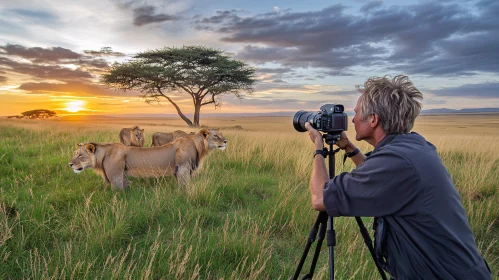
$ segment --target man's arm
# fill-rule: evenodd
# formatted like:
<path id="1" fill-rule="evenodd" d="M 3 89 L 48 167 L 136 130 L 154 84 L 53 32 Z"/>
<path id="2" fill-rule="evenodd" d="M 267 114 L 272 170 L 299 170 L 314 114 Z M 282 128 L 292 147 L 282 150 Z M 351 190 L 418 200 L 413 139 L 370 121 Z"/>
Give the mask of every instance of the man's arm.
<path id="1" fill-rule="evenodd" d="M 319 154 L 314 156 L 313 165 L 310 181 L 310 188 L 313 208 L 318 211 L 324 211 L 326 210 L 323 199 L 323 194 L 325 183 L 329 180 L 328 174 L 326 169 L 325 160 L 323 156 Z M 322 135 L 316 130 L 307 122 L 304 127 L 309 131 L 309 135 L 313 143 L 314 141 L 315 150 L 323 150 L 323 142 Z"/>
<path id="2" fill-rule="evenodd" d="M 349 172 L 343 172 L 328 181 L 325 187 L 323 195 L 323 202 L 327 207 L 328 215 L 333 217 L 340 216 L 365 216 L 412 215 L 421 209 L 420 198 L 424 190 L 424 186 L 415 168 L 408 160 L 397 153 L 389 150 L 383 150 L 373 155 L 360 166 Z"/>
<path id="3" fill-rule="evenodd" d="M 328 174 L 326 169 L 325 160 L 322 155 L 314 155 L 313 166 L 310 181 L 310 188 L 312 199 L 312 205 L 315 210 L 320 211 L 326 211 L 323 199 L 323 195 L 324 187 L 326 183 L 329 179 Z M 318 147 L 318 144 L 316 144 L 316 150 L 323 149 Z M 321 141 L 321 147 L 322 145 L 322 139 Z"/>

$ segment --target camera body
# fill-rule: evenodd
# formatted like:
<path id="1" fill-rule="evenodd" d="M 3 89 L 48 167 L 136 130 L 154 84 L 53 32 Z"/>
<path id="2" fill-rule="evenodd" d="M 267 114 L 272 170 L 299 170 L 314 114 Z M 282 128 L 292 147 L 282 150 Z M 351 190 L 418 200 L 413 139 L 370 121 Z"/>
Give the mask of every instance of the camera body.
<path id="1" fill-rule="evenodd" d="M 305 122 L 310 122 L 313 127 L 318 130 L 325 133 L 334 134 L 339 134 L 343 131 L 347 130 L 348 124 L 348 120 L 347 116 L 344 112 L 344 106 L 340 104 L 326 104 L 321 106 L 319 111 L 315 113 L 311 112 L 304 111 L 300 111 L 295 114 L 293 118 L 293 125 L 296 130 L 300 132 L 304 132 L 307 131 L 305 127 Z"/>

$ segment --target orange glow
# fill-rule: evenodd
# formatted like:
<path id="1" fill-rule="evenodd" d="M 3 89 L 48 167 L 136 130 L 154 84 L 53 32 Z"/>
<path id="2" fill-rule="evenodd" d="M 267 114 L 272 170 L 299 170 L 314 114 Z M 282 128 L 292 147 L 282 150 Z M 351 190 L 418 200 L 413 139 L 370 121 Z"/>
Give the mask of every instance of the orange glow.
<path id="1" fill-rule="evenodd" d="M 66 105 L 67 107 L 63 109 L 65 110 L 73 113 L 78 112 L 85 109 L 84 108 L 85 102 L 80 100 L 76 100 L 74 101 L 70 101 L 66 103 Z"/>

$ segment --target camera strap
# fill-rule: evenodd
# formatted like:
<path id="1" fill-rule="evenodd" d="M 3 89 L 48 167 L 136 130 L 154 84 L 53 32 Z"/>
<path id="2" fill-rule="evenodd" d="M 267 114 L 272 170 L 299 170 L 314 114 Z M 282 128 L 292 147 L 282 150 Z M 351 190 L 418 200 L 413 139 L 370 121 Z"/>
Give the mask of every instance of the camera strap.
<path id="1" fill-rule="evenodd" d="M 375 255 L 378 262 L 380 266 L 383 270 L 388 271 L 388 264 L 386 260 L 386 253 L 383 248 L 385 243 L 387 227 L 386 223 L 383 217 L 375 217 L 373 222 L 374 238 L 374 245 Z"/>

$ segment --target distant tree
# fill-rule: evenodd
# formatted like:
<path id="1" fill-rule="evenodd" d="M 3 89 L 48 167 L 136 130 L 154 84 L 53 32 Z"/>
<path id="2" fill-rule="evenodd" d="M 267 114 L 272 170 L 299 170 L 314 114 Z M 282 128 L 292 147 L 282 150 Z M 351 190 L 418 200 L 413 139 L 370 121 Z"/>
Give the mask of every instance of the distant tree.
<path id="1" fill-rule="evenodd" d="M 35 110 L 28 111 L 21 113 L 23 118 L 36 119 L 44 119 L 54 117 L 56 114 L 56 112 L 50 110 L 42 109 L 39 109 Z"/>
<path id="2" fill-rule="evenodd" d="M 141 92 L 140 96 L 149 104 L 159 102 L 166 99 L 174 106 L 179 116 L 190 126 L 199 127 L 200 111 L 202 106 L 213 104 L 215 109 L 221 105 L 221 99 L 224 94 L 234 94 L 237 98 L 242 98 L 242 92 L 252 93 L 255 80 L 254 76 L 255 69 L 241 61 L 233 60 L 219 50 L 201 46 L 185 46 L 180 48 L 171 47 L 139 53 L 129 62 L 113 64 L 108 73 L 103 75 L 101 81 L 108 86 L 122 91 L 137 90 Z M 185 93 L 191 96 L 194 108 L 194 116 L 193 121 L 186 117 L 177 104 L 178 100 L 174 96 L 179 93 Z"/>

